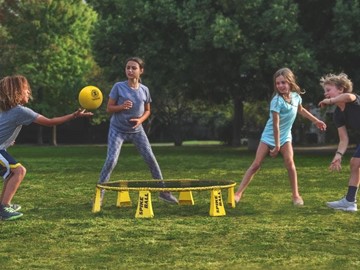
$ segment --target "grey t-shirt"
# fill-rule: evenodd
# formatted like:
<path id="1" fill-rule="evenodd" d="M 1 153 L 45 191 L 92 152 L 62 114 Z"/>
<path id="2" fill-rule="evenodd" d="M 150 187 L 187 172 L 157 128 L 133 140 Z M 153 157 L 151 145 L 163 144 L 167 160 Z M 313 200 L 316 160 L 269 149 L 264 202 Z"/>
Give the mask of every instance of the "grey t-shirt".
<path id="1" fill-rule="evenodd" d="M 129 133 L 135 133 L 140 131 L 143 129 L 142 124 L 135 129 L 133 129 L 134 122 L 128 121 L 133 118 L 137 118 L 141 117 L 144 113 L 144 106 L 152 101 L 148 87 L 142 84 L 140 84 L 138 89 L 131 89 L 128 85 L 127 81 L 115 83 L 109 95 L 110 99 L 116 100 L 116 104 L 120 105 L 124 103 L 124 101 L 128 100 L 132 101 L 133 105 L 131 109 L 113 113 L 110 122 L 111 127 L 114 128 L 120 132 Z"/>
<path id="2" fill-rule="evenodd" d="M 22 125 L 29 125 L 37 118 L 39 114 L 28 108 L 20 105 L 19 105 L 9 110 L 4 112 L 0 111 L 0 149 L 3 150 L 7 148 L 14 142 L 18 135 L 21 129 Z"/>

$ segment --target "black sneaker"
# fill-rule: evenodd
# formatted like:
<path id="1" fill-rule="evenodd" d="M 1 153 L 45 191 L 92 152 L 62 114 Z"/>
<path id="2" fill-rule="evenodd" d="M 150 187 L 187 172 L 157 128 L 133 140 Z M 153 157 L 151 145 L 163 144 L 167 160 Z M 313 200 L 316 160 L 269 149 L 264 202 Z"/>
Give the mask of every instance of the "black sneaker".
<path id="1" fill-rule="evenodd" d="M 169 192 L 160 192 L 159 197 L 160 199 L 169 203 L 178 204 L 178 200 Z"/>
<path id="2" fill-rule="evenodd" d="M 5 206 L 1 205 L 0 208 L 0 220 L 14 220 L 23 216 L 23 214 L 19 212 L 14 211 L 14 209 L 8 206 Z"/>

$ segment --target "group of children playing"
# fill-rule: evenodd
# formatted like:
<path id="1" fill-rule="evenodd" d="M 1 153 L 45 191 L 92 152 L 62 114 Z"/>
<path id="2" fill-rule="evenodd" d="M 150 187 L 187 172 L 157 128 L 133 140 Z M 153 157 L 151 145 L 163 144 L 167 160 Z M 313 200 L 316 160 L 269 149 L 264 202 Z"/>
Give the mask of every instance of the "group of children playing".
<path id="1" fill-rule="evenodd" d="M 144 71 L 144 61 L 137 57 L 132 57 L 126 60 L 125 67 L 126 81 L 119 82 L 114 85 L 109 95 L 107 110 L 111 115 L 108 137 L 108 152 L 98 182 L 103 183 L 109 181 L 111 174 L 117 163 L 123 142 L 128 141 L 133 142 L 147 164 L 154 179 L 164 179 L 142 124 L 150 115 L 151 96 L 148 88 L 142 84 L 140 78 Z M 302 206 L 304 202 L 298 190 L 298 182 L 293 150 L 291 129 L 298 113 L 308 119 L 322 131 L 326 131 L 326 124 L 303 107 L 301 95 L 305 92 L 298 86 L 295 76 L 289 68 L 281 68 L 273 75 L 274 91 L 270 104 L 270 114 L 257 149 L 255 159 L 245 173 L 235 194 L 235 200 L 237 204 L 241 199 L 245 190 L 261 166 L 262 162 L 268 154 L 274 158 L 280 153 L 283 158 L 288 174 L 292 191 L 292 201 L 295 206 Z M 19 212 L 21 205 L 11 203 L 14 196 L 26 174 L 26 169 L 7 152 L 7 148 L 14 144 L 22 126 L 34 123 L 45 126 L 51 126 L 58 125 L 79 117 L 91 117 L 93 113 L 80 109 L 68 115 L 51 118 L 46 117 L 25 106 L 31 98 L 31 89 L 26 77 L 19 75 L 4 77 L 0 82 L 0 175 L 3 179 L 3 187 L 0 199 L 0 220 L 14 220 L 24 215 Z M 360 131 L 360 96 L 353 93 L 352 82 L 345 73 L 326 75 L 320 79 L 320 83 L 324 90 L 324 99 L 318 103 L 320 107 L 329 106 L 336 106 L 333 116 L 333 120 L 338 131 L 339 143 L 329 168 L 338 172 L 341 168 L 342 158 L 348 147 L 349 142 L 348 129 Z M 356 194 L 360 183 L 360 144 L 358 144 L 350 161 L 350 176 L 347 194 L 340 200 L 327 203 L 328 207 L 345 211 L 357 212 Z M 159 198 L 170 203 L 178 203 L 177 199 L 169 192 L 160 192 Z"/>

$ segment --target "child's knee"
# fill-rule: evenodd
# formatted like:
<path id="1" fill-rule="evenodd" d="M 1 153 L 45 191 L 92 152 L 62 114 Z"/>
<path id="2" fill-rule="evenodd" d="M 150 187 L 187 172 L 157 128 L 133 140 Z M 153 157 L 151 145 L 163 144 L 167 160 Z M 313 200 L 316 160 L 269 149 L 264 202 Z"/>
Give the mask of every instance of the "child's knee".
<path id="1" fill-rule="evenodd" d="M 254 162 L 250 167 L 250 169 L 252 173 L 256 173 L 261 167 L 261 163 Z"/>
<path id="2" fill-rule="evenodd" d="M 21 176 L 21 179 L 25 177 L 26 173 L 26 168 L 23 166 L 21 165 L 17 167 L 13 169 L 12 168 L 12 173 L 19 176 L 20 178 Z"/>

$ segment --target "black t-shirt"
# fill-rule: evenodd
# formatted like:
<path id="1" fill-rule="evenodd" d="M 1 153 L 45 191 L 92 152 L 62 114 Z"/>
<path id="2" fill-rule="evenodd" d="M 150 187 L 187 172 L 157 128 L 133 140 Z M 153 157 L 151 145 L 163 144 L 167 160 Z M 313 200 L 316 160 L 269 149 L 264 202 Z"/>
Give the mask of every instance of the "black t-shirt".
<path id="1" fill-rule="evenodd" d="M 355 93 L 356 98 L 353 102 L 349 103 L 346 103 L 344 111 L 341 111 L 338 106 L 336 108 L 333 115 L 333 119 L 336 127 L 338 128 L 344 126 L 344 125 L 348 128 L 352 129 L 356 131 L 360 131 L 360 96 L 356 94 Z"/>

